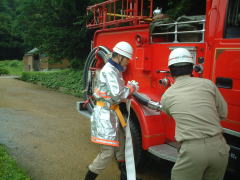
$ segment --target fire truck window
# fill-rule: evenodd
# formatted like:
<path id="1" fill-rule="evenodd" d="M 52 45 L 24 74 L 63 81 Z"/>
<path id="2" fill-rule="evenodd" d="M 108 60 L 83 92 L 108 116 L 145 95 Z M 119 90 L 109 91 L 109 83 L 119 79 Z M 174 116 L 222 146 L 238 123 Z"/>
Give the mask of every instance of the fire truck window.
<path id="1" fill-rule="evenodd" d="M 225 36 L 223 37 L 228 38 L 240 38 L 240 0 L 229 0 L 228 5 L 228 9 L 226 19 L 226 23 Z"/>

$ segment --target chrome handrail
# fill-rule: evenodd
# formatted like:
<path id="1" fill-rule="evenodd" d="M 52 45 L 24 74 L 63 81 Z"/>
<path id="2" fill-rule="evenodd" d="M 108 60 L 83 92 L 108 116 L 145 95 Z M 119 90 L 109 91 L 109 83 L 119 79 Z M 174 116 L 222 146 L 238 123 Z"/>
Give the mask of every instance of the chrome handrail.
<path id="1" fill-rule="evenodd" d="M 202 39 L 198 42 L 204 42 L 205 35 L 204 37 L 205 31 L 205 24 L 206 20 L 204 19 L 201 20 L 191 21 L 176 22 L 170 23 L 159 24 L 155 25 L 156 27 L 167 26 L 174 25 L 173 28 L 174 26 L 174 31 L 160 32 L 155 33 L 151 33 L 151 43 L 153 43 L 152 39 L 152 35 L 153 36 L 165 35 L 174 34 L 174 41 L 172 42 L 176 43 L 180 42 L 178 40 L 178 34 L 181 34 L 200 33 L 202 34 Z M 197 24 L 195 23 L 200 24 L 204 25 L 203 26 L 202 29 L 189 31 L 180 31 L 178 30 L 179 26 L 179 25 L 186 24 Z M 167 43 L 165 42 L 157 42 L 160 43 Z"/>

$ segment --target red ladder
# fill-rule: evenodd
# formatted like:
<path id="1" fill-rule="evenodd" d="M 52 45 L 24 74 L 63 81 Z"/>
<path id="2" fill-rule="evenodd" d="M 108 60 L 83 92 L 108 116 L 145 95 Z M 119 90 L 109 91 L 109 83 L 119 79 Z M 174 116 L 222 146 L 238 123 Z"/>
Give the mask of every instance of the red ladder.
<path id="1" fill-rule="evenodd" d="M 108 0 L 108 1 L 90 6 L 87 9 L 87 15 L 92 17 L 87 23 L 86 27 L 90 29 L 97 28 L 106 28 L 110 26 L 115 26 L 115 27 L 123 24 L 126 25 L 135 25 L 148 22 L 151 20 L 153 7 L 153 0 Z M 144 7 L 146 4 L 147 1 L 147 7 Z"/>

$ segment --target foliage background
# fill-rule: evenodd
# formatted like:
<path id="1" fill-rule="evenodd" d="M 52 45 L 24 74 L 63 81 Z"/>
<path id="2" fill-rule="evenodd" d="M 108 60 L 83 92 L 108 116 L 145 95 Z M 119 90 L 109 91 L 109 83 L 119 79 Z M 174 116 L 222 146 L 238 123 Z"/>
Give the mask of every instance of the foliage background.
<path id="1" fill-rule="evenodd" d="M 89 51 L 93 31 L 87 31 L 85 26 L 86 20 L 85 10 L 88 5 L 100 2 L 103 0 L 24 0 L 0 0 L 0 60 L 9 59 L 22 59 L 23 54 L 35 47 L 39 48 L 40 50 L 58 61 L 62 58 L 66 58 L 77 62 L 71 63 L 78 68 L 79 62 L 85 58 Z"/>
<path id="2" fill-rule="evenodd" d="M 94 30 L 87 30 L 85 26 L 87 18 L 86 13 L 86 7 L 98 3 L 105 1 L 103 0 L 0 0 L 0 60 L 9 59 L 22 59 L 24 53 L 36 47 L 57 61 L 63 58 L 71 60 L 74 68 L 79 68 L 80 61 L 85 61 L 85 59 L 90 50 L 90 44 Z M 195 8 L 203 5 L 204 0 L 170 0 L 166 1 L 160 0 L 154 0 L 154 8 L 158 7 L 163 8 L 163 12 L 168 14 L 174 18 L 183 14 L 188 14 L 190 15 L 198 9 L 203 9 L 205 8 Z"/>
<path id="3" fill-rule="evenodd" d="M 5 75 L 9 74 L 14 75 L 21 75 L 21 74 L 23 70 L 23 62 L 18 60 L 6 60 L 4 61 L 0 61 L 0 75 Z"/>

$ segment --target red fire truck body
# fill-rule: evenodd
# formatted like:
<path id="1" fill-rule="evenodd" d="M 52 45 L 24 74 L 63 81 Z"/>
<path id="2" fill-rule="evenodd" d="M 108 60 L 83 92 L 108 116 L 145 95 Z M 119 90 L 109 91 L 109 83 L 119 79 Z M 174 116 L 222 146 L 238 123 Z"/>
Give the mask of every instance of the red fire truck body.
<path id="1" fill-rule="evenodd" d="M 103 58 L 97 55 L 98 47 L 105 47 L 111 51 L 114 45 L 120 41 L 128 41 L 134 48 L 134 54 L 126 72 L 124 72 L 124 77 L 126 81 L 131 80 L 136 80 L 140 85 L 139 93 L 154 101 L 159 102 L 163 93 L 173 82 L 167 66 L 169 53 L 175 48 L 180 47 L 185 47 L 190 50 L 196 62 L 194 76 L 209 79 L 216 83 L 228 104 L 228 109 L 229 113 L 227 118 L 221 122 L 228 142 L 231 146 L 230 162 L 232 169 L 239 170 L 240 162 L 240 57 L 240 0 L 206 0 L 206 6 L 205 15 L 199 16 L 183 17 L 183 20 L 172 21 L 167 18 L 154 19 L 151 15 L 153 11 L 153 4 L 151 0 L 149 2 L 149 16 L 143 16 L 144 8 L 141 0 L 122 0 L 122 4 L 121 11 L 125 6 L 125 13 L 117 14 L 117 4 L 118 0 L 111 0 L 90 7 L 86 10 L 93 13 L 93 19 L 87 26 L 90 28 L 101 28 L 94 33 L 93 46 L 95 49 L 95 62 L 85 68 L 86 73 L 85 82 L 89 78 L 94 79 L 96 69 L 100 69 L 103 64 Z M 161 146 L 174 142 L 175 128 L 175 124 L 174 120 L 162 112 L 151 109 L 143 105 L 135 98 L 132 99 L 132 120 L 140 131 L 142 149 L 148 151 L 157 156 L 158 153 L 153 152 L 159 147 L 161 152 Z M 158 156 L 174 162 L 168 155 Z M 93 88 L 92 82 L 91 86 L 86 85 L 87 90 Z M 91 90 L 86 97 L 91 98 Z M 150 147 L 157 147 L 152 149 Z"/>

